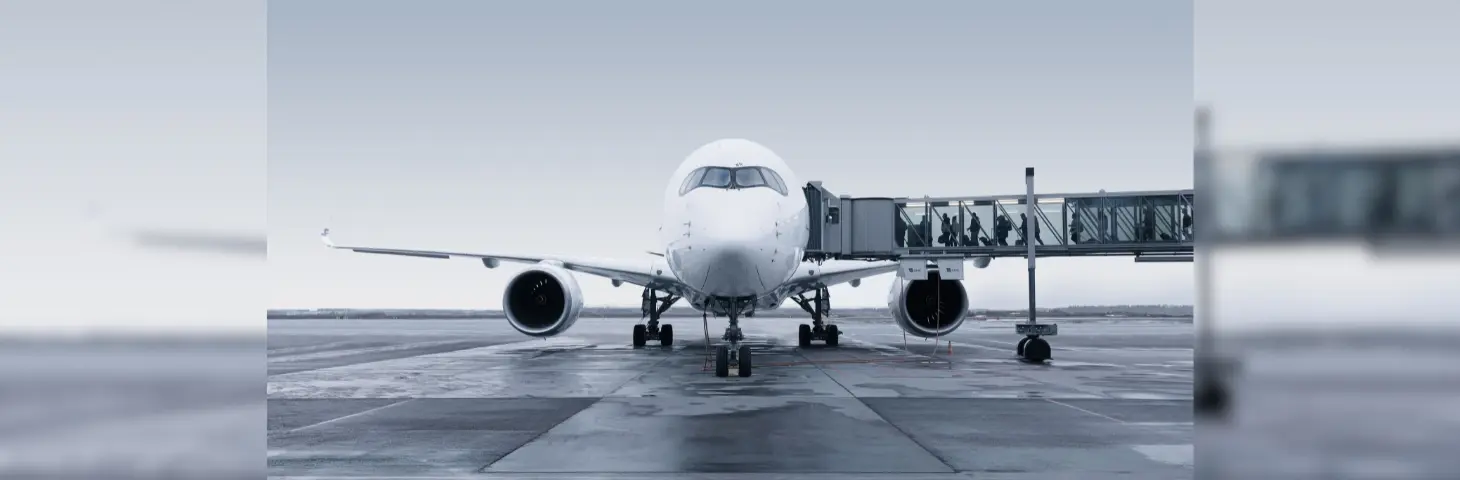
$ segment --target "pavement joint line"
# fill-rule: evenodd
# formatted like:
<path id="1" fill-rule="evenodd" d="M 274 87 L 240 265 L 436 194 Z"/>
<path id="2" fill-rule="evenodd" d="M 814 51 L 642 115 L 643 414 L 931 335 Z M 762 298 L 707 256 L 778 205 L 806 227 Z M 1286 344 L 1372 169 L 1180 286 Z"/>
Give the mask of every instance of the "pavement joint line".
<path id="1" fill-rule="evenodd" d="M 960 470 L 948 461 L 908 433 L 901 427 L 883 415 L 844 385 L 834 376 L 827 372 L 814 362 L 810 362 L 821 373 L 849 394 L 849 396 L 861 404 L 884 422 L 919 448 L 923 449 L 926 453 L 944 465 L 950 471 L 947 473 L 956 473 Z M 794 351 L 804 359 L 810 361 L 799 348 Z M 866 344 L 868 342 L 852 339 L 856 343 Z"/>
<path id="2" fill-rule="evenodd" d="M 1082 412 L 1110 420 L 1123 425 L 1128 425 L 1129 423 L 1107 415 L 1102 414 L 1086 409 L 1051 399 L 1046 398 L 1045 401 L 1073 409 Z"/>
<path id="3" fill-rule="evenodd" d="M 327 420 L 313 424 L 289 430 L 284 433 L 294 433 L 310 429 L 375 412 L 396 406 L 416 400 L 412 398 L 386 405 Z"/>
<path id="4" fill-rule="evenodd" d="M 641 377 L 672 358 L 678 355 L 678 351 L 671 348 L 670 353 L 632 377 L 620 383 L 612 389 L 606 390 L 605 395 L 597 396 L 594 401 L 583 408 L 544 429 L 530 439 L 518 445 L 491 462 L 480 467 L 475 470 L 476 474 L 497 473 L 488 471 L 493 465 L 508 457 L 519 450 L 537 441 L 556 428 L 608 398 L 627 398 L 625 397 L 612 397 L 612 395 L 620 390 L 629 383 Z"/>

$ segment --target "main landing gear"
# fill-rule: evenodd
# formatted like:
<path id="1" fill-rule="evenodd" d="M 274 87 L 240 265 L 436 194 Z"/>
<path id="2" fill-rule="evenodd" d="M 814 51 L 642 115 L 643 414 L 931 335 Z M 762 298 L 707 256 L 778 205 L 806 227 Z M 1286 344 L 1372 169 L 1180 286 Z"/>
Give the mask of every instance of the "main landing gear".
<path id="1" fill-rule="evenodd" d="M 825 325 L 823 320 L 830 311 L 828 288 L 822 287 L 817 289 L 814 299 L 808 299 L 801 295 L 792 298 L 804 310 L 812 315 L 813 321 L 812 325 L 800 324 L 798 331 L 798 345 L 803 348 L 810 346 L 813 340 L 823 340 L 827 346 L 838 346 L 840 333 L 836 325 Z"/>
<path id="2" fill-rule="evenodd" d="M 727 308 L 729 323 L 722 338 L 726 343 L 716 347 L 715 354 L 715 376 L 720 377 L 728 377 L 730 367 L 736 365 L 739 377 L 749 377 L 752 373 L 752 354 L 749 346 L 740 344 L 744 337 L 738 324 L 738 318 L 741 312 L 739 299 L 729 301 L 730 308 Z M 707 323 L 708 311 L 705 315 L 706 329 L 706 335 L 708 338 Z"/>
<path id="3" fill-rule="evenodd" d="M 658 297 L 656 291 L 646 288 L 642 296 L 641 312 L 650 319 L 646 324 L 638 324 L 633 327 L 633 347 L 644 347 L 649 340 L 658 340 L 662 346 L 667 347 L 672 346 L 673 340 L 673 332 L 672 325 L 667 324 L 661 325 L 659 319 L 680 297 L 669 295 L 665 297 Z"/>

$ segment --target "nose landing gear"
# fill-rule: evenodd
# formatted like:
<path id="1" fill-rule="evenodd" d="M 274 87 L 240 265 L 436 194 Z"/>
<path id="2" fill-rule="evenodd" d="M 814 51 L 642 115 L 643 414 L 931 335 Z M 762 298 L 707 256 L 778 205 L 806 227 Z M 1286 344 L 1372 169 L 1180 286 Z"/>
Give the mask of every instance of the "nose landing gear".
<path id="1" fill-rule="evenodd" d="M 740 343 L 745 339 L 738 323 L 738 319 L 741 313 L 741 301 L 737 299 L 728 302 L 730 308 L 727 308 L 729 323 L 721 339 L 727 343 L 717 346 L 715 352 L 715 376 L 720 377 L 728 377 L 730 366 L 735 366 L 739 377 L 749 377 L 752 373 L 752 355 L 750 347 Z M 708 313 L 704 313 L 707 319 Z M 708 330 L 705 334 L 708 338 Z"/>

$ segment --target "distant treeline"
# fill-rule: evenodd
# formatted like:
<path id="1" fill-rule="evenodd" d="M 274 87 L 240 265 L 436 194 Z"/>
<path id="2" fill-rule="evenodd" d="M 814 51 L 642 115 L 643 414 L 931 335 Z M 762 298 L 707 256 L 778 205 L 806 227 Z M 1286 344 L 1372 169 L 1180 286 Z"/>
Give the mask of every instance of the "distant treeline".
<path id="1" fill-rule="evenodd" d="M 268 311 L 268 319 L 439 319 L 471 318 L 495 319 L 506 318 L 501 310 L 409 309 L 272 309 Z M 1185 305 L 1118 305 L 1114 306 L 1071 306 L 1036 310 L 1040 317 L 1112 317 L 1187 318 L 1192 317 L 1193 307 Z M 579 319 L 588 320 L 599 317 L 642 317 L 640 309 L 633 307 L 585 307 Z M 833 306 L 832 317 L 888 316 L 887 308 L 850 308 L 838 309 Z M 756 312 L 755 316 L 765 318 L 800 318 L 808 315 L 798 307 L 791 305 L 777 310 Z M 1015 318 L 1027 316 L 1026 310 L 999 310 L 973 309 L 970 314 L 994 318 Z M 671 308 L 665 315 L 673 317 L 700 316 L 699 312 L 689 308 Z"/>

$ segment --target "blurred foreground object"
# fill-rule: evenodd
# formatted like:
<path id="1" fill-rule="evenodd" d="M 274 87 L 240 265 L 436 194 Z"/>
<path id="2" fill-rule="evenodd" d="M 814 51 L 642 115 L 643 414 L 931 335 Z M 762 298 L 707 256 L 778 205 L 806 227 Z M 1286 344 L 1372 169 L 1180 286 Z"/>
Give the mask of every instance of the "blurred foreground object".
<path id="1" fill-rule="evenodd" d="M 267 258 L 267 236 L 238 233 L 217 233 L 179 230 L 140 230 L 133 232 L 132 237 L 135 244 L 141 247 L 190 251 L 211 252 L 233 256 Z"/>
<path id="2" fill-rule="evenodd" d="M 1197 413 L 1208 418 L 1224 418 L 1230 405 L 1229 377 L 1238 367 L 1237 362 L 1216 352 L 1213 307 L 1214 272 L 1213 251 L 1228 247 L 1295 246 L 1323 243 L 1359 243 L 1378 256 L 1460 253 L 1460 145 L 1405 145 L 1335 148 L 1279 149 L 1251 152 L 1252 165 L 1235 175 L 1219 171 L 1212 140 L 1211 109 L 1202 107 L 1196 112 L 1197 142 L 1194 152 L 1196 187 L 1204 201 L 1196 203 L 1197 217 L 1204 220 L 1193 227 L 1197 239 L 1198 313 L 1199 341 L 1194 399 Z"/>
<path id="3" fill-rule="evenodd" d="M 1193 231 L 1197 244 L 1194 267 L 1197 280 L 1197 300 L 1195 308 L 1195 322 L 1198 329 L 1194 363 L 1195 372 L 1193 398 L 1195 414 L 1203 418 L 1225 420 L 1230 409 L 1231 398 L 1229 373 L 1235 362 L 1217 353 L 1214 320 L 1215 301 L 1212 294 L 1215 288 L 1212 252 L 1210 245 L 1212 226 L 1218 224 L 1211 205 L 1219 204 L 1220 191 L 1213 188 L 1217 180 L 1212 166 L 1211 137 L 1211 111 L 1203 106 L 1195 113 L 1196 141 L 1193 153 L 1195 180 L 1195 192 L 1202 198 L 1194 204 L 1194 218 L 1210 219 L 1193 224 Z"/>

